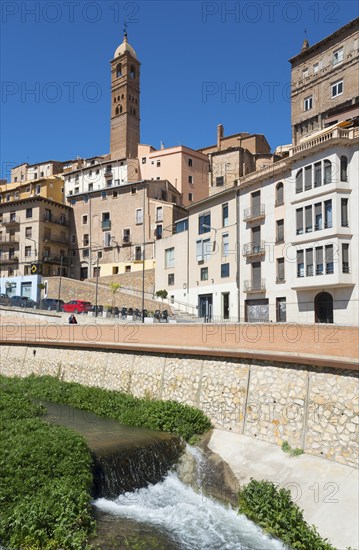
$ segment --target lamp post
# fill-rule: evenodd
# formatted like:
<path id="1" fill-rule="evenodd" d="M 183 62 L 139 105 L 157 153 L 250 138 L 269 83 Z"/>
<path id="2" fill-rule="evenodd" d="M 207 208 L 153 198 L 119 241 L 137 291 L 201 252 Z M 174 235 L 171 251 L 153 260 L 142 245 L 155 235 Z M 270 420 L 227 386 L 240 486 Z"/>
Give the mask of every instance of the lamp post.
<path id="1" fill-rule="evenodd" d="M 97 251 L 96 273 L 96 277 L 95 294 L 95 317 L 99 316 L 98 315 L 98 288 L 99 270 L 99 251 Z"/>
<path id="2" fill-rule="evenodd" d="M 60 308 L 60 302 L 61 290 L 62 278 L 63 260 L 63 255 L 61 255 L 60 262 L 60 273 L 59 280 L 58 295 L 57 312 L 59 312 Z"/>
<path id="3" fill-rule="evenodd" d="M 145 220 L 145 216 L 146 196 L 145 192 L 146 188 L 145 182 L 143 182 L 143 242 L 142 263 L 142 317 L 142 323 L 144 323 L 144 307 L 145 303 L 144 299 L 145 277 L 145 251 L 146 239 Z"/>

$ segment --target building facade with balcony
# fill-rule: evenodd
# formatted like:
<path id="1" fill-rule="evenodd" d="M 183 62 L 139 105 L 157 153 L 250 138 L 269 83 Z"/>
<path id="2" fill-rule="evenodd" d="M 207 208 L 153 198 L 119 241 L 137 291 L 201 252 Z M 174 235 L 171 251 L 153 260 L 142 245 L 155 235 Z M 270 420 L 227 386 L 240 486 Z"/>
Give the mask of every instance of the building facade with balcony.
<path id="1" fill-rule="evenodd" d="M 172 233 L 173 223 L 183 215 L 184 210 L 181 205 L 181 195 L 168 181 L 136 182 L 105 189 L 101 189 L 69 196 L 70 204 L 73 210 L 74 222 L 71 237 L 71 246 L 73 259 L 69 274 L 70 277 L 84 279 L 98 275 L 103 276 L 153 268 L 155 264 L 155 247 L 164 235 Z"/>
<path id="2" fill-rule="evenodd" d="M 306 146 L 293 147 L 288 157 L 240 179 L 239 185 L 216 194 L 188 208 L 188 219 L 174 235 L 162 240 L 157 248 L 156 288 L 165 288 L 179 308 L 216 321 L 229 319 L 252 322 L 278 322 L 358 324 L 359 272 L 357 253 L 359 246 L 357 209 L 359 202 L 358 174 L 359 170 L 359 128 L 353 124 L 351 129 L 336 128 L 323 131 L 322 135 L 306 142 Z"/>
<path id="3" fill-rule="evenodd" d="M 339 122 L 347 121 L 359 116 L 359 75 L 358 71 L 359 49 L 359 19 L 357 18 L 339 29 L 316 44 L 309 46 L 308 41 L 304 41 L 301 52 L 289 60 L 292 66 L 291 75 L 291 106 L 292 128 L 292 142 L 294 146 L 299 144 L 300 140 Z"/>
<path id="4" fill-rule="evenodd" d="M 71 208 L 41 196 L 34 196 L 29 198 L 0 203 L 0 263 L 1 277 L 31 276 L 31 264 L 37 264 L 37 273 L 47 276 L 63 274 L 67 276 L 69 263 L 70 229 L 72 213 Z"/>

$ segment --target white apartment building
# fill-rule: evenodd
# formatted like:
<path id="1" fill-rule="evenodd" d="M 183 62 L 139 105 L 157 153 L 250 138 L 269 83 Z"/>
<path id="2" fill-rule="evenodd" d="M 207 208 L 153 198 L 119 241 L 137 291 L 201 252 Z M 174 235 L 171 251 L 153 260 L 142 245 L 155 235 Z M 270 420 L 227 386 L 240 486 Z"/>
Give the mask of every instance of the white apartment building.
<path id="1" fill-rule="evenodd" d="M 294 322 L 304 323 L 323 322 L 342 324 L 358 324 L 359 274 L 357 255 L 359 244 L 357 217 L 358 197 L 358 156 L 359 128 L 346 129 L 336 126 L 291 149 L 289 157 L 241 179 L 238 185 L 192 205 L 189 209 L 188 221 L 182 223 L 175 234 L 157 243 L 156 270 L 156 289 L 167 289 L 175 306 L 211 320 Z"/>

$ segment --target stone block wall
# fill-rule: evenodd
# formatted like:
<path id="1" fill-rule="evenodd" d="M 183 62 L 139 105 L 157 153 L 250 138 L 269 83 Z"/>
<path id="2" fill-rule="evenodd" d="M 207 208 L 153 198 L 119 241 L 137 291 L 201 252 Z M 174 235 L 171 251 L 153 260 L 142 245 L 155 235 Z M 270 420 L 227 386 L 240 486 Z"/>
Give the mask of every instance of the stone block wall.
<path id="1" fill-rule="evenodd" d="M 49 375 L 86 385 L 121 391 L 140 397 L 160 399 L 171 399 L 200 408 L 209 416 L 216 427 L 240 433 L 279 445 L 286 441 L 293 447 L 303 448 L 306 453 L 322 457 L 351 466 L 357 466 L 358 452 L 358 407 L 357 377 L 356 372 L 263 361 L 254 361 L 242 359 L 216 359 L 206 356 L 195 357 L 175 354 L 92 350 L 84 350 L 58 346 L 54 347 L 15 345 L 1 345 L 0 373 L 7 376 Z"/>

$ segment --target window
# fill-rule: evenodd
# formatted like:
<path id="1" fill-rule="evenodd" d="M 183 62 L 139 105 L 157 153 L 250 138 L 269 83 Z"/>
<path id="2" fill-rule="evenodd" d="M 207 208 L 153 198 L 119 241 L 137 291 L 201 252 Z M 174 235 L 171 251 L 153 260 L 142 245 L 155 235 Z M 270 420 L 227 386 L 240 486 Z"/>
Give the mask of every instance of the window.
<path id="1" fill-rule="evenodd" d="M 203 281 L 207 281 L 208 279 L 208 267 L 202 267 L 200 271 L 200 280 Z"/>
<path id="2" fill-rule="evenodd" d="M 313 105 L 313 96 L 311 95 L 304 99 L 304 110 L 307 111 L 312 109 Z"/>
<path id="3" fill-rule="evenodd" d="M 144 224 L 143 223 L 143 210 L 141 207 L 140 209 L 136 209 L 136 225 Z"/>
<path id="4" fill-rule="evenodd" d="M 305 190 L 308 190 L 312 188 L 312 166 L 310 165 L 306 167 L 305 168 Z"/>
<path id="5" fill-rule="evenodd" d="M 122 76 L 122 68 L 121 63 L 118 63 L 116 67 L 116 77 L 118 78 Z"/>
<path id="6" fill-rule="evenodd" d="M 86 225 L 88 222 L 88 217 L 87 215 L 83 215 L 82 218 L 82 225 Z"/>
<path id="7" fill-rule="evenodd" d="M 31 255 L 31 246 L 25 246 L 25 257 L 31 257 L 32 253 Z"/>
<path id="8" fill-rule="evenodd" d="M 321 245 L 320 247 L 316 247 L 315 251 L 316 257 L 316 275 L 322 275 L 323 273 L 323 248 Z"/>
<path id="9" fill-rule="evenodd" d="M 296 177 L 296 193 L 302 192 L 303 190 L 303 170 L 301 169 L 297 172 Z"/>
<path id="10" fill-rule="evenodd" d="M 325 252 L 326 270 L 326 274 L 333 274 L 334 272 L 334 250 L 333 245 L 326 245 L 325 248 Z"/>
<path id="11" fill-rule="evenodd" d="M 130 77 L 134 79 L 136 78 L 136 73 L 135 66 L 132 64 L 130 67 Z"/>
<path id="12" fill-rule="evenodd" d="M 197 240 L 196 243 L 196 260 L 199 261 L 208 261 L 209 257 L 211 253 L 211 244 L 210 239 L 206 239 L 202 240 Z"/>
<path id="13" fill-rule="evenodd" d="M 285 266 L 284 259 L 283 257 L 277 259 L 277 277 L 276 282 L 279 283 L 284 283 L 285 281 Z"/>
<path id="14" fill-rule="evenodd" d="M 168 275 L 168 286 L 170 286 L 174 285 L 175 279 L 175 277 L 173 273 L 169 274 Z"/>
<path id="15" fill-rule="evenodd" d="M 331 97 L 333 98 L 338 96 L 342 94 L 343 92 L 343 79 L 332 84 L 331 89 Z"/>
<path id="16" fill-rule="evenodd" d="M 321 186 L 321 177 L 322 179 L 321 170 L 321 162 L 319 162 L 314 164 L 314 186 L 315 188 Z"/>
<path id="17" fill-rule="evenodd" d="M 343 48 L 341 48 L 333 52 L 332 60 L 332 64 L 335 65 L 343 61 Z"/>
<path id="18" fill-rule="evenodd" d="M 280 220 L 277 220 L 276 223 L 276 243 L 280 243 L 284 242 L 284 219 Z"/>
<path id="19" fill-rule="evenodd" d="M 314 229 L 317 231 L 318 230 L 322 230 L 323 226 L 322 225 L 322 203 L 318 203 L 314 205 L 315 225 Z"/>
<path id="20" fill-rule="evenodd" d="M 104 234 L 104 238 L 103 243 L 104 247 L 111 247 L 111 233 L 109 232 L 105 232 Z"/>
<path id="21" fill-rule="evenodd" d="M 113 191 L 112 196 L 113 198 L 117 198 L 118 196 L 118 192 L 117 191 Z"/>
<path id="22" fill-rule="evenodd" d="M 343 227 L 347 227 L 349 226 L 348 219 L 348 199 L 346 198 L 342 199 L 341 200 L 341 226 Z"/>
<path id="23" fill-rule="evenodd" d="M 227 227 L 229 224 L 229 216 L 228 203 L 222 205 L 222 227 Z"/>
<path id="24" fill-rule="evenodd" d="M 157 225 L 156 230 L 156 231 L 155 235 L 157 239 L 161 239 L 163 234 L 163 226 L 161 225 Z"/>
<path id="25" fill-rule="evenodd" d="M 159 160 L 157 160 L 156 165 L 158 167 L 162 166 L 161 165 L 161 161 Z"/>
<path id="26" fill-rule="evenodd" d="M 27 238 L 31 238 L 32 236 L 32 227 L 26 227 L 25 230 L 25 237 Z"/>
<path id="27" fill-rule="evenodd" d="M 303 234 L 303 208 L 300 208 L 296 210 L 296 234 L 299 235 Z"/>
<path id="28" fill-rule="evenodd" d="M 230 264 L 228 263 L 223 263 L 225 264 L 221 264 L 221 278 L 229 277 L 230 271 Z"/>
<path id="29" fill-rule="evenodd" d="M 89 246 L 89 234 L 84 234 L 83 237 L 83 246 L 85 247 Z"/>
<path id="30" fill-rule="evenodd" d="M 303 69 L 302 73 L 302 77 L 303 79 L 308 77 L 309 75 L 309 70 L 310 69 L 306 68 L 304 69 Z"/>
<path id="31" fill-rule="evenodd" d="M 142 164 L 146 164 L 146 157 L 142 157 Z"/>
<path id="32" fill-rule="evenodd" d="M 157 207 L 156 210 L 156 222 L 162 222 L 163 220 L 163 207 Z"/>
<path id="33" fill-rule="evenodd" d="M 142 247 L 140 246 L 136 246 L 135 249 L 135 260 L 138 261 L 142 260 L 143 258 Z"/>
<path id="34" fill-rule="evenodd" d="M 210 232 L 211 221 L 211 217 L 210 213 L 206 213 L 206 214 L 199 216 L 199 223 L 198 232 L 199 234 L 203 234 L 209 232 Z"/>
<path id="35" fill-rule="evenodd" d="M 218 177 L 216 177 L 216 184 L 217 188 L 219 186 L 223 186 L 224 184 L 224 177 L 222 176 Z"/>
<path id="36" fill-rule="evenodd" d="M 189 158 L 188 161 L 188 166 L 191 167 L 193 166 L 193 162 L 191 158 Z"/>
<path id="37" fill-rule="evenodd" d="M 313 231 L 312 222 L 312 205 L 309 205 L 305 207 L 305 232 L 308 233 Z"/>
<path id="38" fill-rule="evenodd" d="M 315 63 L 313 66 L 313 74 L 317 74 L 319 71 L 319 63 Z"/>
<path id="39" fill-rule="evenodd" d="M 278 206 L 283 204 L 284 202 L 284 187 L 283 182 L 279 182 L 276 187 L 276 198 L 275 205 Z"/>
<path id="40" fill-rule="evenodd" d="M 329 200 L 324 202 L 324 227 L 327 228 L 331 228 L 332 226 L 332 200 Z"/>
<path id="41" fill-rule="evenodd" d="M 302 250 L 298 250 L 297 253 L 297 277 L 304 277 L 304 251 Z"/>
<path id="42" fill-rule="evenodd" d="M 88 248 L 84 248 L 82 251 L 82 257 L 84 258 L 89 257 L 89 250 Z"/>
<path id="43" fill-rule="evenodd" d="M 102 191 L 101 195 L 101 199 L 104 200 L 108 199 L 107 198 L 107 193 L 106 191 Z"/>
<path id="44" fill-rule="evenodd" d="M 174 268 L 175 263 L 174 252 L 174 247 L 172 247 L 165 250 L 165 268 Z"/>
<path id="45" fill-rule="evenodd" d="M 193 177 L 194 176 L 190 175 L 188 177 L 188 183 L 193 184 Z"/>
<path id="46" fill-rule="evenodd" d="M 349 244 L 347 243 L 343 243 L 342 246 L 342 272 L 345 273 L 350 273 L 349 264 Z"/>
<path id="47" fill-rule="evenodd" d="M 188 195 L 188 199 L 191 203 L 193 200 L 193 195 L 194 194 L 190 193 Z"/>
<path id="48" fill-rule="evenodd" d="M 328 184 L 332 182 L 332 165 L 331 161 L 327 160 L 324 160 L 324 184 Z"/>
<path id="49" fill-rule="evenodd" d="M 223 234 L 222 237 L 222 255 L 223 257 L 227 257 L 229 254 L 229 234 Z"/>
<path id="50" fill-rule="evenodd" d="M 306 275 L 308 276 L 312 276 L 314 275 L 313 262 L 313 249 L 311 248 L 307 249 L 306 250 Z"/>
<path id="51" fill-rule="evenodd" d="M 346 156 L 341 156 L 340 159 L 340 181 L 346 181 L 348 180 L 347 171 L 347 167 L 348 161 Z"/>
<path id="52" fill-rule="evenodd" d="M 135 187 L 131 187 L 131 194 L 136 194 L 137 192 L 137 188 Z"/>
<path id="53" fill-rule="evenodd" d="M 26 211 L 26 218 L 32 218 L 32 208 L 27 208 Z"/>

